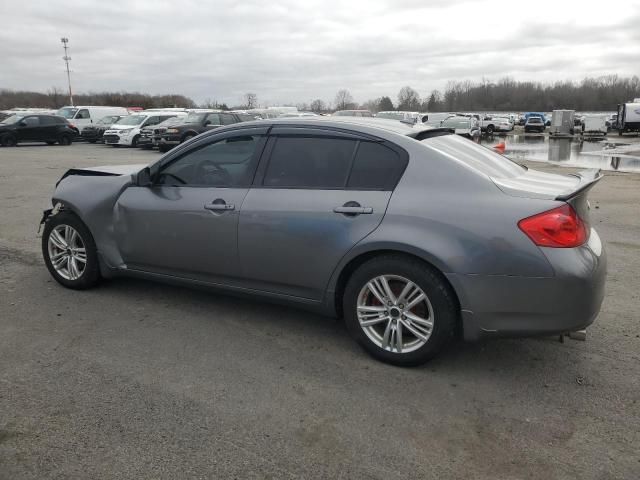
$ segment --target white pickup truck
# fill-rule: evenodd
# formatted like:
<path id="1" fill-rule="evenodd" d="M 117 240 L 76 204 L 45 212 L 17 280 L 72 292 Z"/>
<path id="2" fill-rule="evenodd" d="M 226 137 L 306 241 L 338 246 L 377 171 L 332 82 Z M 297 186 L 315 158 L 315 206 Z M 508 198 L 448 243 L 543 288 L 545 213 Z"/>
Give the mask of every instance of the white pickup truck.
<path id="1" fill-rule="evenodd" d="M 492 115 L 483 115 L 480 119 L 480 127 L 482 131 L 487 133 L 491 135 L 495 132 L 507 132 L 513 130 L 514 126 L 510 118 L 506 116 Z"/>

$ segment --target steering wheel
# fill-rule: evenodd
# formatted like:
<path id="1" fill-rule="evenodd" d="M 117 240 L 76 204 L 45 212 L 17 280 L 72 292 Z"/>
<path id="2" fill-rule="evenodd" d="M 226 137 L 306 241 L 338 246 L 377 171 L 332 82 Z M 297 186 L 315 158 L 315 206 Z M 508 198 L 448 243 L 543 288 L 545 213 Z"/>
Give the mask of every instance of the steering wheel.
<path id="1" fill-rule="evenodd" d="M 233 184 L 233 177 L 221 166 L 210 160 L 206 160 L 198 165 L 197 177 L 202 179 L 205 185 L 222 186 Z"/>
<path id="2" fill-rule="evenodd" d="M 160 176 L 164 176 L 173 178 L 181 184 L 187 184 L 187 182 L 178 176 L 171 173 L 166 172 L 162 172 L 161 174 L 160 172 Z"/>

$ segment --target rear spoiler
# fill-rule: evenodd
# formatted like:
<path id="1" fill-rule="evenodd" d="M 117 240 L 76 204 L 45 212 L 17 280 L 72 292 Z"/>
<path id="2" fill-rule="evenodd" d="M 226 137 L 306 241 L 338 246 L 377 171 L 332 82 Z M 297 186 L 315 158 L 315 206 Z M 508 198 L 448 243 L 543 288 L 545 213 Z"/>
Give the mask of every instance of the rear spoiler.
<path id="1" fill-rule="evenodd" d="M 556 197 L 556 200 L 561 201 L 567 201 L 581 194 L 586 192 L 604 177 L 600 169 L 588 169 L 569 175 L 579 179 L 579 183 L 576 189 L 570 192 L 561 194 Z"/>
<path id="2" fill-rule="evenodd" d="M 419 131 L 415 133 L 410 133 L 408 136 L 413 138 L 419 141 L 426 139 L 445 135 L 454 134 L 455 130 L 451 128 L 443 127 L 436 128 L 432 128 Z"/>

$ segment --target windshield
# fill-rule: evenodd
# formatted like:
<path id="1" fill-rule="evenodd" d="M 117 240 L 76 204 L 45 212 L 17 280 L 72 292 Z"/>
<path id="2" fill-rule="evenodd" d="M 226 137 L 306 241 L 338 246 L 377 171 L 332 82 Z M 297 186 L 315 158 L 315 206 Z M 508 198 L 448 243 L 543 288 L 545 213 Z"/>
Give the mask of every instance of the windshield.
<path id="1" fill-rule="evenodd" d="M 65 107 L 58 110 L 57 115 L 62 116 L 62 117 L 67 119 L 71 119 L 74 117 L 78 110 L 77 108 L 69 107 Z"/>
<path id="2" fill-rule="evenodd" d="M 107 116 L 105 117 L 104 117 L 97 122 L 97 124 L 104 125 L 110 125 L 117 121 L 118 117 L 116 116 Z"/>
<path id="3" fill-rule="evenodd" d="M 183 117 L 184 123 L 199 123 L 203 121 L 208 114 L 209 113 L 202 113 L 192 112 L 187 115 L 185 119 Z"/>
<path id="4" fill-rule="evenodd" d="M 24 117 L 24 115 L 16 115 L 14 114 L 0 121 L 1 124 L 12 124 L 17 122 L 21 120 L 20 119 Z"/>
<path id="5" fill-rule="evenodd" d="M 123 118 L 116 122 L 116 125 L 138 125 L 142 123 L 142 122 L 148 117 L 144 115 L 133 115 L 124 117 Z"/>
<path id="6" fill-rule="evenodd" d="M 475 170 L 494 178 L 514 178 L 523 174 L 526 169 L 504 156 L 496 153 L 488 148 L 482 146 L 456 135 L 445 135 L 426 139 L 421 141 L 426 145 L 454 158 Z"/>
<path id="7" fill-rule="evenodd" d="M 184 122 L 188 119 L 188 116 L 186 117 L 172 117 L 160 123 L 156 126 L 153 127 L 165 127 L 177 125 L 188 122 Z"/>
<path id="8" fill-rule="evenodd" d="M 528 119 L 528 123 L 542 123 L 542 119 L 539 117 L 531 117 Z"/>

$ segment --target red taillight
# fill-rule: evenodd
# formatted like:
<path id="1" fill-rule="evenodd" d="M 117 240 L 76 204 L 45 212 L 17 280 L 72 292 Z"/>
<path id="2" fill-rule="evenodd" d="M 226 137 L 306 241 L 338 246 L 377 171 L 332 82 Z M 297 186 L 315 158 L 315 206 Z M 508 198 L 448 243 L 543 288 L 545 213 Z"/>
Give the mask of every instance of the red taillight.
<path id="1" fill-rule="evenodd" d="M 586 243 L 588 236 L 588 231 L 587 226 L 579 217 L 575 211 L 568 203 L 559 207 L 524 219 L 517 223 L 519 227 L 536 245 L 544 247 L 567 248 L 576 247 Z"/>

